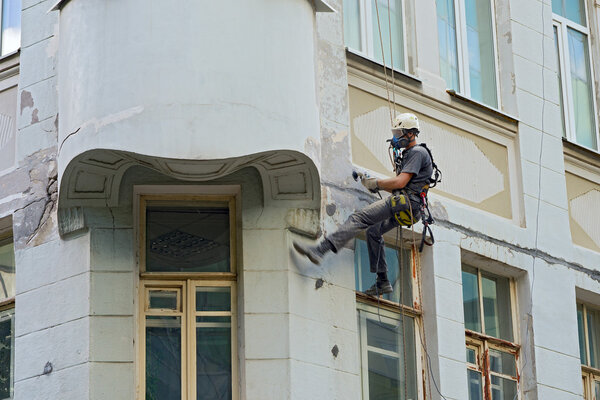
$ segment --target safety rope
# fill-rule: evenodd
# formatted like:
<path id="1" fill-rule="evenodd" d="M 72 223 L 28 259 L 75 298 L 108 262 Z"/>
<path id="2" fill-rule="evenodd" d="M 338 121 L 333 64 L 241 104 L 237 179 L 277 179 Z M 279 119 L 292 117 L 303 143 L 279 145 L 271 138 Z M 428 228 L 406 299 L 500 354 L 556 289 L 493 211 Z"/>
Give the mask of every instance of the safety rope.
<path id="1" fill-rule="evenodd" d="M 380 42 L 382 56 L 383 68 L 385 80 L 385 85 L 387 96 L 389 112 L 390 120 L 391 125 L 393 126 L 393 122 L 394 118 L 392 114 L 393 110 L 396 106 L 392 107 L 389 86 L 388 77 L 385 59 L 383 40 L 381 30 L 380 18 L 379 13 L 378 0 L 374 0 L 375 2 L 376 13 L 378 30 Z M 392 38 L 390 35 L 390 43 L 392 43 Z M 389 14 L 389 7 L 388 9 L 388 16 Z"/>
<path id="2" fill-rule="evenodd" d="M 375 4 L 378 31 L 382 56 L 383 69 L 391 126 L 393 126 L 394 117 L 393 116 L 396 112 L 395 87 L 395 80 L 393 62 L 393 44 L 391 22 L 391 13 L 390 0 L 387 0 L 388 16 L 388 27 L 390 50 L 392 96 L 390 96 L 389 82 L 385 58 L 385 53 L 381 28 L 379 8 L 378 4 L 379 0 L 373 0 Z M 441 393 L 433 375 L 431 368 L 431 360 L 427 348 L 423 309 L 422 304 L 423 298 L 422 294 L 420 254 L 417 250 L 416 245 L 413 240 L 412 249 L 412 256 L 416 261 L 417 281 L 419 301 L 421 305 L 421 316 L 419 338 L 426 356 L 423 361 L 426 366 L 426 376 L 429 395 L 431 397 L 431 380 L 433 380 L 438 393 L 443 399 L 447 399 Z M 404 293 L 403 280 L 404 264 L 402 254 L 399 258 L 400 290 L 401 290 L 400 300 L 403 348 L 404 370 L 405 379 L 404 380 L 405 400 L 407 397 L 407 380 L 405 326 Z M 396 166 L 392 159 L 390 152 L 391 144 L 387 151 L 394 169 L 396 173 Z M 411 219 L 413 215 L 412 204 L 408 196 L 406 196 L 409 203 Z M 377 296 L 378 304 L 378 312 L 380 323 L 381 323 L 379 296 Z M 399 249 L 398 244 L 398 232 L 397 230 L 396 249 L 398 254 Z M 414 238 L 414 223 L 411 227 Z M 402 224 L 397 229 L 402 233 Z M 424 399 L 427 400 L 427 393 L 424 393 Z M 378 262 L 381 255 L 379 253 Z"/>
<path id="3" fill-rule="evenodd" d="M 412 248 L 412 253 L 416 263 L 415 267 L 417 275 L 417 284 L 419 295 L 419 299 L 421 311 L 421 316 L 419 338 L 426 357 L 424 358 L 424 362 L 426 365 L 426 375 L 428 391 L 431 397 L 432 390 L 431 389 L 431 382 L 433 379 L 438 394 L 444 399 L 446 399 L 441 392 L 433 376 L 431 369 L 431 362 L 427 347 L 427 343 L 425 329 L 424 314 L 423 305 L 422 284 L 421 265 L 420 261 L 421 253 L 417 251 L 417 247 L 414 241 L 415 234 L 414 227 L 412 223 L 411 227 L 413 239 Z M 412 204 L 409 200 L 409 205 L 411 216 L 412 218 L 413 214 Z M 427 399 L 427 394 L 424 392 L 424 399 Z"/>
<path id="4" fill-rule="evenodd" d="M 408 399 L 407 378 L 406 348 L 405 319 L 405 312 L 404 308 L 405 302 L 405 292 L 403 283 L 404 281 L 403 276 L 405 271 L 404 266 L 404 257 L 398 245 L 398 236 L 400 236 L 400 244 L 403 244 L 403 239 L 402 226 L 399 226 L 396 231 L 396 253 L 400 267 L 399 270 L 400 299 L 401 309 L 402 336 L 403 350 L 403 358 L 404 380 L 404 388 L 405 394 L 404 399 Z"/>
<path id="5" fill-rule="evenodd" d="M 394 59 L 391 16 L 390 0 L 387 0 L 388 11 L 388 29 L 390 44 L 390 62 L 392 73 L 392 98 L 390 98 L 390 93 L 387 69 L 385 61 L 385 53 L 381 31 L 381 22 L 379 14 L 379 0 L 373 0 L 375 3 L 375 11 L 377 15 L 377 30 L 379 34 L 379 42 L 381 49 L 381 57 L 383 64 L 383 72 L 385 80 L 385 89 L 387 97 L 390 117 L 390 125 L 394 126 L 394 119 L 393 115 L 396 111 L 396 94 L 395 87 L 396 85 L 394 73 Z M 400 292 L 400 303 L 402 331 L 402 353 L 404 365 L 404 399 L 408 398 L 408 391 L 406 357 L 406 341 L 404 299 L 403 273 L 404 271 L 404 258 L 401 253 L 399 256 Z M 397 254 L 400 252 L 398 248 L 398 230 L 402 235 L 402 226 L 398 226 L 396 233 L 396 250 Z M 418 277 L 419 295 L 419 301 L 422 301 L 421 282 Z M 379 312 L 379 296 L 377 296 L 377 311 L 381 323 L 381 316 Z M 425 327 L 421 320 L 420 324 L 424 337 L 425 333 Z M 395 171 L 396 168 L 388 148 L 388 153 Z M 429 380 L 429 373 L 427 373 L 427 380 L 429 384 L 429 391 L 431 394 L 431 384 Z M 422 346 L 427 354 L 427 345 Z M 427 394 L 424 394 L 424 398 L 427 399 Z M 410 205 L 412 218 L 412 205 Z M 426 360 L 424 362 L 428 364 Z"/>
<path id="6" fill-rule="evenodd" d="M 389 34 L 390 52 L 391 75 L 392 91 L 392 97 L 393 113 L 395 116 L 396 112 L 395 88 L 394 66 L 393 49 L 392 33 L 391 14 L 390 0 L 387 0 L 388 27 Z M 382 53 L 383 51 L 383 44 L 382 46 Z M 375 0 L 376 2 L 379 0 Z"/>

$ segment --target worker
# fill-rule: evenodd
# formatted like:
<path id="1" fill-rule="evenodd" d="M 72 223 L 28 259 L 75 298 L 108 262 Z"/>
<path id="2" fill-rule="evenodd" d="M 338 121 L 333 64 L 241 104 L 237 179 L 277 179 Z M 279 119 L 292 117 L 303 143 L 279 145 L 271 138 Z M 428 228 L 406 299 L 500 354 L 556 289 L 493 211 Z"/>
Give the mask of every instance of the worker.
<path id="1" fill-rule="evenodd" d="M 297 252 L 309 258 L 312 263 L 319 264 L 323 256 L 330 251 L 335 253 L 342 248 L 362 230 L 366 229 L 368 253 L 371 273 L 376 273 L 376 282 L 364 293 L 376 296 L 392 292 L 393 288 L 388 279 L 383 234 L 400 225 L 410 226 L 421 219 L 421 192 L 427 193 L 433 172 L 433 161 L 429 151 L 425 146 L 417 146 L 417 137 L 419 133 L 419 122 L 416 116 L 410 113 L 396 115 L 392 129 L 393 136 L 392 145 L 403 149 L 401 159 L 394 178 L 380 179 L 372 177 L 363 177 L 360 182 L 370 191 L 374 193 L 382 190 L 392 193 L 392 195 L 375 202 L 364 208 L 353 213 L 335 232 L 328 234 L 314 245 L 307 245 L 294 241 L 293 245 Z"/>

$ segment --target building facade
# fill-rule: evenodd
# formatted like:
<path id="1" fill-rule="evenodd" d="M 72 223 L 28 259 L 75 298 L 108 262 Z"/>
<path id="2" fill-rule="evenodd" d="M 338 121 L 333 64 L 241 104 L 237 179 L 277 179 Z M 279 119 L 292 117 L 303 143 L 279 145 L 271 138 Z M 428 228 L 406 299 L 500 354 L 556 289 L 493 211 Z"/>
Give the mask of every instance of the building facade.
<path id="1" fill-rule="evenodd" d="M 0 57 L 0 400 L 70 399 L 370 399 L 538 400 L 600 399 L 600 45 L 600 4 L 593 0 L 299 0 L 194 1 L 2 0 Z M 292 251 L 292 240 L 311 241 L 331 231 L 354 211 L 378 199 L 351 178 L 354 169 L 376 176 L 393 176 L 388 151 L 390 120 L 398 112 L 415 112 L 421 123 L 420 141 L 427 143 L 443 173 L 442 182 L 429 193 L 435 243 L 419 252 L 422 223 L 386 234 L 386 257 L 395 292 L 377 300 L 362 293 L 373 283 L 363 234 L 316 267 Z"/>

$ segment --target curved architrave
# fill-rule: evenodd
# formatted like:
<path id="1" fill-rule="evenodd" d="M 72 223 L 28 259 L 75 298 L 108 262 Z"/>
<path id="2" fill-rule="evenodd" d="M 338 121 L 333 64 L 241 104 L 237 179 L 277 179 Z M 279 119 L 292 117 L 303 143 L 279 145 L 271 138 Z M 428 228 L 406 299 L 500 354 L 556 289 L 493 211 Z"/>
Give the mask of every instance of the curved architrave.
<path id="1" fill-rule="evenodd" d="M 312 219 L 319 217 L 320 205 L 320 180 L 318 170 L 310 158 L 299 152 L 288 150 L 271 151 L 224 159 L 196 160 L 164 158 L 149 156 L 120 150 L 96 149 L 81 154 L 72 160 L 66 168 L 60 179 L 59 200 L 59 231 L 62 235 L 85 228 L 81 207 L 118 207 L 120 183 L 126 171 L 133 166 L 142 166 L 179 180 L 191 182 L 205 182 L 226 176 L 247 167 L 254 167 L 261 176 L 263 183 L 263 191 L 264 207 L 284 207 L 308 211 Z"/>

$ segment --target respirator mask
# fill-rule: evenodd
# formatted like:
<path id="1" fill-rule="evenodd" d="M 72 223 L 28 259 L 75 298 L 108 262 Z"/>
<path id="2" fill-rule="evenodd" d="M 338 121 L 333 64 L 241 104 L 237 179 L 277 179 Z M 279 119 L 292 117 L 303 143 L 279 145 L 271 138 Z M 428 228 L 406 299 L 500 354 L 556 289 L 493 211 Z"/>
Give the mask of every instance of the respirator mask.
<path id="1" fill-rule="evenodd" d="M 406 148 L 411 141 L 412 140 L 407 137 L 408 134 L 402 130 L 397 131 L 395 129 L 393 132 L 393 137 L 391 140 L 391 145 L 396 149 Z"/>

